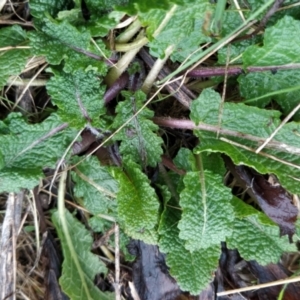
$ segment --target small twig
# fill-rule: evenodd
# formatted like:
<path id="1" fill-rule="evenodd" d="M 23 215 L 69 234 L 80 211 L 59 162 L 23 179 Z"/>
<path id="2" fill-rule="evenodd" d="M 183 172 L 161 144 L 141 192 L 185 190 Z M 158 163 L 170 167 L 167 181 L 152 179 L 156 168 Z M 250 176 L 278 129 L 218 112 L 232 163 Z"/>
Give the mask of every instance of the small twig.
<path id="1" fill-rule="evenodd" d="M 6 85 L 19 86 L 27 86 L 27 85 L 31 87 L 34 86 L 45 86 L 48 80 L 42 79 L 36 79 L 32 81 L 31 79 L 24 79 L 14 76 L 8 77 Z"/>
<path id="2" fill-rule="evenodd" d="M 255 152 L 255 153 L 259 153 L 273 138 L 279 131 L 292 117 L 300 108 L 300 102 L 285 118 L 281 123 L 274 131 L 265 141 L 260 147 L 259 146 Z"/>
<path id="3" fill-rule="evenodd" d="M 262 289 L 263 288 L 267 288 L 273 286 L 281 285 L 300 281 L 300 276 L 296 276 L 298 277 L 284 279 L 267 283 L 251 286 L 241 288 L 217 293 L 217 296 L 223 296 L 238 293 L 254 290 Z"/>
<path id="4" fill-rule="evenodd" d="M 237 0 L 233 0 L 235 6 L 238 11 L 239 14 L 243 22 L 246 22 L 246 20 L 243 14 L 243 12 Z"/>
<path id="5" fill-rule="evenodd" d="M 4 47 L 0 48 L 0 52 L 3 51 L 11 50 L 16 49 L 31 49 L 31 47 L 29 46 L 6 46 L 8 47 Z"/>
<path id="6" fill-rule="evenodd" d="M 0 25 L 13 25 L 17 24 L 23 26 L 34 27 L 33 23 L 31 22 L 23 22 L 15 20 L 1 20 L 0 18 Z"/>

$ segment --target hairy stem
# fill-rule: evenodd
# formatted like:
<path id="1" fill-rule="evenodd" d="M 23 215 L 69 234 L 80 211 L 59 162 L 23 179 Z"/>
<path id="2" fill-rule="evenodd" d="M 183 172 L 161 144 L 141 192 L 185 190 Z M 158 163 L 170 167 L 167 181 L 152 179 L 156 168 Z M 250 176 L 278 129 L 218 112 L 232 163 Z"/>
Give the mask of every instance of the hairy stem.
<path id="1" fill-rule="evenodd" d="M 156 124 L 160 126 L 172 128 L 183 129 L 196 130 L 200 130 L 218 133 L 221 135 L 229 136 L 246 139 L 246 140 L 253 141 L 259 145 L 264 144 L 265 138 L 251 135 L 236 131 L 220 128 L 216 125 L 211 125 L 202 123 L 197 126 L 193 121 L 189 120 L 181 119 L 175 119 L 160 117 L 155 117 L 151 120 Z M 266 148 L 275 149 L 282 151 L 296 154 L 300 154 L 300 148 L 288 145 L 281 142 L 271 141 L 265 146 Z"/>
<path id="2" fill-rule="evenodd" d="M 186 74 L 188 77 L 201 78 L 201 77 L 224 76 L 225 74 L 230 75 L 237 75 L 246 73 L 259 72 L 263 72 L 270 71 L 274 73 L 280 70 L 287 70 L 300 69 L 300 64 L 298 63 L 295 63 L 291 64 L 282 65 L 268 66 L 249 66 L 244 69 L 242 65 L 236 65 L 228 66 L 228 68 L 225 67 L 227 66 L 204 67 L 192 70 Z"/>

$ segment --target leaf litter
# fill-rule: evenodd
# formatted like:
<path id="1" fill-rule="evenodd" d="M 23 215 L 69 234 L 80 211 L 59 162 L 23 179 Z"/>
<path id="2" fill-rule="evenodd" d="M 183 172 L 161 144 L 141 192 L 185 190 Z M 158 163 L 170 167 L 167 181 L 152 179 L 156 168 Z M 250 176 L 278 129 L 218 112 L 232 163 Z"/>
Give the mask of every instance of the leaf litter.
<path id="1" fill-rule="evenodd" d="M 22 244 L 15 248 L 10 244 L 11 257 L 18 257 L 18 280 L 17 299 L 256 299 L 270 298 L 294 299 L 300 292 L 296 284 L 258 289 L 220 296 L 230 290 L 285 279 L 300 271 L 297 243 L 299 235 L 298 207 L 299 181 L 299 128 L 297 111 L 280 127 L 281 119 L 293 111 L 297 104 L 298 50 L 296 41 L 300 22 L 296 18 L 298 7 L 278 1 L 239 3 L 230 4 L 222 1 L 216 6 L 208 1 L 178 1 L 147 4 L 143 1 L 99 1 L 84 1 L 80 4 L 67 1 L 33 1 L 19 5 L 15 0 L 1 8 L 4 17 L 0 31 L 0 85 L 2 89 L 0 132 L 0 177 L 1 203 L 4 210 L 8 192 L 11 200 L 21 190 L 25 191 L 25 204 L 16 207 L 24 216 L 23 228 L 11 232 L 3 231 L 1 241 L 8 235 Z M 43 56 L 49 64 L 23 73 L 29 58 Z M 196 76 L 186 80 L 184 72 L 175 81 L 160 85 L 165 80 L 178 74 L 180 69 Z M 193 63 L 200 60 L 204 63 L 194 72 L 186 69 Z M 0 291 L 4 298 L 12 290 L 6 284 Z M 272 138 L 258 154 L 255 150 L 273 134 Z M 244 30 L 243 26 L 252 27 L 254 19 L 260 20 L 256 29 Z M 12 262 L 2 256 L 0 264 L 8 268 Z M 59 178 L 52 178 L 57 163 L 64 166 L 58 170 Z M 125 66 L 123 76 L 117 70 L 122 62 Z M 114 231 L 116 221 L 120 226 L 120 233 Z M 7 220 L 12 209 L 7 205 L 6 212 Z M 7 280 L 12 273 L 0 273 Z M 232 159 L 230 165 L 224 153 Z M 3 229 L 8 228 L 3 218 Z M 229 50 L 224 46 L 231 42 Z"/>

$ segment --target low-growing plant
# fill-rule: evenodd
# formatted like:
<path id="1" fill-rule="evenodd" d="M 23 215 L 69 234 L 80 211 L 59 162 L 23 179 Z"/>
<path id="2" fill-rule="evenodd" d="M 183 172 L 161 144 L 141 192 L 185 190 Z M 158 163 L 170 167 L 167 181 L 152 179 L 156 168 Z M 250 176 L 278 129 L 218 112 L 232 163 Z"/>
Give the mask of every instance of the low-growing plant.
<path id="1" fill-rule="evenodd" d="M 284 251 L 295 251 L 297 210 L 288 194 L 300 194 L 300 150 L 299 99 L 300 33 L 299 6 L 293 5 L 293 1 L 285 1 L 280 11 L 278 1 L 253 0 L 238 4 L 233 1 L 219 1 L 217 6 L 208 0 L 192 1 L 181 0 L 167 1 L 125 1 L 121 0 L 47 1 L 31 0 L 29 4 L 34 26 L 29 30 L 17 25 L 3 27 L 0 31 L 0 85 L 2 89 L 17 80 L 15 76 L 23 72 L 33 59 L 44 57 L 44 68 L 47 75 L 46 90 L 52 101 L 47 110 L 37 109 L 35 116 L 8 101 L 8 97 L 2 96 L 3 113 L 0 128 L 0 192 L 16 192 L 22 189 L 33 189 L 44 176 L 44 168 L 53 168 L 62 173 L 58 198 L 58 209 L 53 211 L 52 218 L 63 248 L 64 260 L 60 283 L 63 290 L 71 299 L 112 299 L 114 294 L 103 293 L 92 284 L 96 274 L 107 271 L 105 266 L 90 250 L 92 238 L 84 225 L 64 207 L 64 186 L 68 169 L 74 186 L 74 197 L 87 212 L 89 226 L 96 232 L 104 232 L 115 222 L 119 224 L 123 239 L 138 239 L 150 244 L 158 245 L 160 250 L 167 254 L 166 261 L 171 275 L 176 279 L 182 290 L 197 294 L 207 286 L 218 265 L 221 252 L 221 242 L 226 242 L 228 249 L 237 249 L 243 258 L 263 264 L 276 263 Z M 224 177 L 230 165 L 257 198 L 259 209 L 248 204 L 226 184 Z M 144 70 L 136 56 L 142 48 L 150 50 L 142 55 L 156 61 L 143 77 Z M 187 75 L 207 80 L 195 80 L 194 97 L 181 91 Z M 83 151 L 84 131 L 99 145 L 88 153 Z M 261 174 L 274 174 L 281 187 L 270 185 Z M 162 110 L 162 102 L 174 103 L 179 99 L 180 110 L 175 111 L 168 107 Z M 167 74 L 160 76 L 167 61 L 175 68 Z M 108 162 L 100 155 L 93 155 L 100 147 L 108 153 Z M 76 153 L 75 146 L 79 147 L 80 157 Z M 266 190 L 263 197 L 260 192 L 261 188 Z"/>

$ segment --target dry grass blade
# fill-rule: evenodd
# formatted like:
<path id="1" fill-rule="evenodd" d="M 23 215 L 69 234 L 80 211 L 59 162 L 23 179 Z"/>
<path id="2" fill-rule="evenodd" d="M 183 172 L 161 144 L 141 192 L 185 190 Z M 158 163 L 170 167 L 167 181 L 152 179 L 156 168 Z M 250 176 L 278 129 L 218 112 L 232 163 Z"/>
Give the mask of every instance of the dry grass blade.
<path id="1" fill-rule="evenodd" d="M 120 236 L 119 225 L 117 224 L 115 224 L 115 286 L 116 300 L 121 300 L 120 279 Z"/>
<path id="2" fill-rule="evenodd" d="M 290 278 L 276 281 L 268 283 L 261 284 L 247 287 L 231 290 L 217 293 L 217 296 L 223 296 L 238 293 L 254 290 L 262 289 L 263 288 L 267 288 L 273 286 L 282 285 L 295 282 L 299 282 L 300 280 L 300 276 L 298 276 L 296 277 Z"/>
<path id="3" fill-rule="evenodd" d="M 288 115 L 281 123 L 276 129 L 270 136 L 270 137 L 266 139 L 264 143 L 259 147 L 257 149 L 255 152 L 258 153 L 270 142 L 279 131 L 294 115 L 299 109 L 300 108 L 300 104 L 298 104 Z"/>

